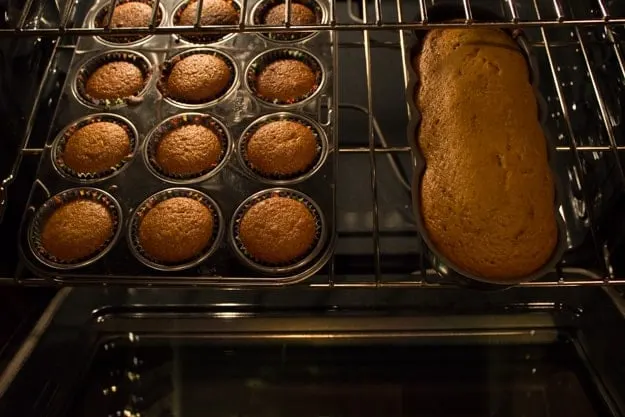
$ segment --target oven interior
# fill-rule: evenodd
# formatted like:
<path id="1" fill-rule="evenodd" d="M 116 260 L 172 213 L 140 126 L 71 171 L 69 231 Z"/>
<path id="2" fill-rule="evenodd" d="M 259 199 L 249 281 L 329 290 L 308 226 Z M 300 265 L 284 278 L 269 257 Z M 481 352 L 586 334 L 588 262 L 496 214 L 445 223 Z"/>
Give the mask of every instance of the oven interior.
<path id="1" fill-rule="evenodd" d="M 557 20 L 601 18 L 605 6 L 614 18 L 625 14 L 621 2 L 585 0 L 520 2 L 472 1 L 507 13 L 510 2 L 522 20 L 552 22 L 524 27 L 539 64 L 542 90 L 549 108 L 548 126 L 557 139 L 557 155 L 568 197 L 565 205 L 569 247 L 559 267 L 544 279 L 502 291 L 479 291 L 440 279 L 430 267 L 413 220 L 409 186 L 412 164 L 407 143 L 403 44 L 410 31 L 397 31 L 389 25 L 419 16 L 421 2 L 335 2 L 338 23 L 372 25 L 370 30 L 337 30 L 338 78 L 338 164 L 336 192 L 337 245 L 326 266 L 303 283 L 285 289 L 148 289 L 116 287 L 114 277 L 104 276 L 100 281 L 110 285 L 61 289 L 62 304 L 50 313 L 48 327 L 25 338 L 34 341 L 26 355 L 10 361 L 14 372 L 1 375 L 5 390 L 0 403 L 2 416 L 183 416 L 209 412 L 225 416 L 301 414 L 315 416 L 386 415 L 549 416 L 625 416 L 624 305 L 619 285 L 624 284 L 623 211 L 625 178 L 622 167 L 625 136 L 622 125 L 625 82 L 623 25 L 560 25 Z M 1 191 L 3 215 L 0 272 L 5 281 L 31 285 L 59 283 L 35 276 L 21 263 L 16 243 L 19 227 L 37 171 L 76 44 L 76 36 L 31 36 L 26 32 L 1 37 L 0 111 L 8 134 L 0 142 Z M 34 1 L 24 22 L 19 16 L 26 2 L 0 2 L 5 14 L 2 29 L 19 27 L 58 28 L 64 4 Z M 77 22 L 89 7 L 88 1 L 75 2 Z M 153 285 L 149 278 L 135 288 Z"/>

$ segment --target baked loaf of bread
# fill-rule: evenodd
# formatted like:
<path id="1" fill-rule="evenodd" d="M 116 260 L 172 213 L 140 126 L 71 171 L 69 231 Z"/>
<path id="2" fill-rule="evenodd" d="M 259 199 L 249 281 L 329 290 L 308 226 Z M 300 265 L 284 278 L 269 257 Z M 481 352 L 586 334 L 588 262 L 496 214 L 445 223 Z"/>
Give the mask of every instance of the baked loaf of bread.
<path id="1" fill-rule="evenodd" d="M 538 118 L 536 97 L 530 82 L 528 65 L 516 42 L 506 33 L 498 29 L 470 29 L 430 30 L 423 39 L 420 53 L 413 58 L 413 66 L 419 79 L 414 99 L 421 115 L 416 140 L 427 163 L 420 186 L 420 209 L 427 234 L 438 252 L 464 271 L 491 281 L 502 282 L 515 281 L 531 274 L 546 264 L 554 251 L 558 236 L 554 205 L 554 186 L 548 161 L 546 140 Z"/>

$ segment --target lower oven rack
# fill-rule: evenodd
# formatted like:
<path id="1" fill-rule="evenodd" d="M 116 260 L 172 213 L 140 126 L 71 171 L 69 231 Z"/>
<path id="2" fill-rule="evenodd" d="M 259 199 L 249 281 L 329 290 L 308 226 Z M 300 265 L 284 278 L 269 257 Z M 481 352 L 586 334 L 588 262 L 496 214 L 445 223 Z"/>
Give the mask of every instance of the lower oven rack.
<path id="1" fill-rule="evenodd" d="M 409 63 L 404 52 L 411 30 L 423 28 L 485 26 L 521 29 L 529 34 L 533 49 L 544 61 L 545 69 L 540 81 L 553 91 L 549 97 L 552 123 L 560 133 L 556 152 L 571 163 L 568 181 L 574 183 L 580 215 L 588 234 L 582 245 L 583 256 L 567 258 L 550 275 L 538 281 L 519 284 L 526 287 L 625 285 L 625 268 L 621 267 L 625 247 L 619 236 L 625 231 L 625 216 L 617 214 L 625 208 L 625 176 L 622 159 L 625 154 L 625 137 L 621 119 L 623 112 L 620 102 L 625 96 L 625 29 L 625 9 L 615 1 L 591 0 L 591 8 L 585 1 L 565 0 L 522 2 L 510 0 L 482 1 L 489 7 L 497 7 L 509 20 L 496 23 L 474 22 L 470 6 L 480 4 L 479 0 L 458 0 L 466 12 L 465 21 L 441 24 L 428 22 L 427 14 L 428 0 L 416 2 L 347 1 L 349 20 L 342 19 L 337 11 L 337 0 L 331 0 L 328 24 L 299 27 L 291 25 L 288 18 L 291 0 L 287 0 L 285 25 L 277 27 L 252 27 L 242 18 L 238 26 L 219 28 L 231 32 L 275 32 L 288 27 L 290 31 L 333 30 L 339 34 L 338 49 L 362 51 L 366 88 L 366 100 L 362 103 L 352 103 L 339 97 L 339 110 L 359 112 L 367 141 L 356 146 L 339 142 L 339 156 L 366 158 L 369 164 L 370 230 L 363 236 L 369 243 L 370 252 L 364 258 L 363 267 L 347 273 L 344 266 L 346 260 L 353 261 L 352 257 L 333 254 L 325 269 L 301 285 L 317 288 L 439 288 L 458 284 L 439 280 L 422 254 L 414 258 L 388 256 L 382 246 L 385 232 L 380 222 L 380 164 L 387 164 L 395 178 L 394 188 L 410 190 L 404 162 L 409 158 L 410 147 L 385 135 L 373 92 L 374 84 L 386 82 L 375 71 L 385 64 L 373 58 L 377 50 L 394 51 L 394 59 L 401 61 L 405 87 Z M 0 37 L 57 37 L 55 51 L 72 49 L 69 35 L 134 34 L 155 34 L 197 32 L 215 33 L 218 28 L 201 26 L 187 27 L 152 26 L 140 29 L 83 28 L 72 26 L 80 3 L 57 4 L 59 18 L 57 24 L 42 25 L 37 14 L 43 8 L 36 5 L 37 0 L 29 0 L 13 27 L 0 29 Z M 50 75 L 56 70 L 52 62 L 44 74 L 34 106 L 27 122 L 17 162 L 0 187 L 0 216 L 8 202 L 8 188 L 17 175 L 23 158 L 39 158 L 45 150 L 30 138 Z M 570 97 L 569 87 L 575 82 L 565 76 L 564 52 L 574 53 L 580 60 L 577 83 L 585 83 L 588 87 L 584 100 L 590 102 L 597 131 L 589 133 L 578 123 L 580 97 Z M 105 284 L 153 285 L 148 276 L 132 279 L 104 278 L 97 282 Z M 17 281 L 26 284 L 42 283 L 18 265 Z M 594 52 L 599 48 L 609 55 L 611 73 L 606 81 L 606 64 Z M 248 284 L 212 282 L 208 285 L 220 287 L 256 287 Z M 403 265 L 388 268 L 387 261 L 391 259 Z M 245 16 L 248 1 L 243 1 L 241 15 Z M 159 281 L 159 284 L 175 286 L 180 283 Z M 343 34 L 362 35 L 357 41 Z M 338 193 L 349 193 L 339 188 Z M 343 237 L 339 230 L 338 241 Z"/>

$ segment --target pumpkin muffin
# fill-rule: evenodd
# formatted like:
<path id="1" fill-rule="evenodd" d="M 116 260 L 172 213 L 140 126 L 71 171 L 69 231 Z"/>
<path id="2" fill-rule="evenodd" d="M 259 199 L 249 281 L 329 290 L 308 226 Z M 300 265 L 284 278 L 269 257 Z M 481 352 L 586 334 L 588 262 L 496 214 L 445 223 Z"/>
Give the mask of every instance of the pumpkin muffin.
<path id="1" fill-rule="evenodd" d="M 64 164 L 76 173 L 100 173 L 115 167 L 123 161 L 131 152 L 131 144 L 129 136 L 126 130 L 118 124 L 111 122 L 95 122 L 82 127 L 70 136 L 65 145 L 62 156 Z"/>
<path id="2" fill-rule="evenodd" d="M 304 204 L 291 198 L 275 196 L 265 199 L 254 204 L 243 214 L 239 229 L 239 238 L 246 252 L 253 259 L 260 262 L 277 265 L 290 263 L 305 255 L 314 245 L 316 238 L 316 221 L 314 216 Z"/>
<path id="3" fill-rule="evenodd" d="M 217 134 L 210 129 L 204 126 L 196 124 L 190 124 L 179 127 L 165 135 L 156 147 L 155 160 L 157 164 L 165 174 L 184 175 L 191 175 L 200 173 L 216 166 L 219 162 L 223 152 L 221 141 Z"/>
<path id="4" fill-rule="evenodd" d="M 312 93 L 316 87 L 316 77 L 314 71 L 306 64 L 296 59 L 282 59 L 270 63 L 261 70 L 256 79 L 256 89 L 259 95 L 263 98 L 270 101 L 280 103 L 290 103 L 298 101 Z"/>
<path id="5" fill-rule="evenodd" d="M 138 239 L 141 246 L 149 258 L 157 262 L 168 264 L 179 263 L 190 260 L 199 255 L 210 243 L 214 226 L 212 211 L 199 201 L 188 197 L 173 197 L 158 203 L 147 212 L 141 221 L 138 230 Z"/>
<path id="6" fill-rule="evenodd" d="M 292 3 L 291 8 L 290 23 L 293 25 L 308 25 L 316 23 L 316 17 L 314 12 L 305 5 L 297 3 Z M 284 22 L 286 4 L 278 4 L 280 5 L 273 6 L 266 14 L 264 18 L 264 23 L 270 25 L 282 25 Z"/>
<path id="7" fill-rule="evenodd" d="M 153 8 L 148 4 L 144 2 L 134 1 L 129 1 L 115 7 L 111 21 L 110 28 L 137 27 L 146 27 L 150 24 Z M 107 26 L 104 21 L 102 26 Z"/>
<path id="8" fill-rule="evenodd" d="M 221 57 L 209 54 L 202 54 L 198 53 L 186 57 L 175 63 L 167 78 L 166 84 L 167 94 L 172 98 L 179 101 L 200 103 L 209 101 L 217 98 L 225 92 L 231 83 L 232 72 L 229 66 Z"/>
<path id="9" fill-rule="evenodd" d="M 266 176 L 277 175 L 293 175 L 304 171 L 310 168 L 318 154 L 318 145 L 315 136 L 309 127 L 297 122 L 288 120 L 279 120 L 267 123 L 256 130 L 247 141 L 245 152 L 246 160 L 252 169 Z"/>
<path id="10" fill-rule="evenodd" d="M 237 24 L 239 19 L 239 12 L 236 10 L 231 1 L 223 0 L 203 0 L 202 9 L 200 20 L 200 25 L 230 25 Z M 197 15 L 198 1 L 196 0 L 185 6 L 176 25 L 191 26 L 195 25 Z"/>
<path id="11" fill-rule="evenodd" d="M 144 76 L 139 67 L 132 63 L 125 61 L 114 61 L 105 64 L 95 70 L 88 78 L 85 86 L 85 90 L 88 95 L 94 98 L 104 100 L 112 100 L 124 98 L 135 95 L 141 91 L 144 86 Z"/>
<path id="12" fill-rule="evenodd" d="M 45 222 L 41 234 L 41 244 L 48 254 L 62 262 L 70 263 L 96 255 L 114 235 L 114 221 L 109 209 L 102 204 L 91 200 L 79 199 L 67 203 L 56 209 Z"/>

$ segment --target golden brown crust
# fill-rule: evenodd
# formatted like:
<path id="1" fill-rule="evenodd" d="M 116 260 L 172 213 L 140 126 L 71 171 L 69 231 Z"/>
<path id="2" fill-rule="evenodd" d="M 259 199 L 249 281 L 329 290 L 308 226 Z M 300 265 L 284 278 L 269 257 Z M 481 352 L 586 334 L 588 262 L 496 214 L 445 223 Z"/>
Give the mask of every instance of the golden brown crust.
<path id="1" fill-rule="evenodd" d="M 191 259 L 200 254 L 210 243 L 214 227 L 212 214 L 210 209 L 200 202 L 191 198 L 183 197 L 174 197 L 161 202 L 156 205 L 147 212 L 139 225 L 138 236 L 140 244 L 149 257 L 157 261 L 167 263 L 180 263 Z"/>
<path id="2" fill-rule="evenodd" d="M 118 5 L 115 9 L 111 21 L 111 27 L 144 27 L 148 26 L 151 20 L 152 10 L 153 10 L 151 6 L 145 3 L 136 1 L 131 1 Z"/>
<path id="3" fill-rule="evenodd" d="M 230 82 L 231 74 L 231 70 L 223 59 L 217 56 L 206 54 L 194 54 L 182 59 L 174 65 L 167 80 L 167 88 L 169 95 L 173 98 L 178 100 L 199 102 L 213 99 L 224 93 Z"/>
<path id="4" fill-rule="evenodd" d="M 536 98 L 529 80 L 527 64 L 516 43 L 500 30 L 486 29 L 466 30 L 431 30 L 425 37 L 422 50 L 413 63 L 420 80 L 415 99 L 422 116 L 417 138 L 427 166 L 421 184 L 421 212 L 429 238 L 440 253 L 462 269 L 477 276 L 505 282 L 527 276 L 542 267 L 552 255 L 557 241 L 557 228 L 554 206 L 554 186 L 548 161 L 545 137 L 538 119 Z"/>
<path id="5" fill-rule="evenodd" d="M 290 175 L 302 172 L 311 167 L 318 153 L 317 142 L 313 133 L 307 126 L 293 121 L 282 120 L 268 123 L 262 126 L 249 138 L 246 148 L 246 159 L 254 169 L 266 175 Z"/>
<path id="6" fill-rule="evenodd" d="M 272 197 L 254 204 L 246 211 L 241 220 L 239 232 L 240 239 L 246 250 L 254 259 L 271 264 L 284 264 L 292 261 L 306 254 L 314 244 L 315 238 L 315 217 L 303 203 L 287 197 Z"/>
<path id="7" fill-rule="evenodd" d="M 262 69 L 256 80 L 256 87 L 258 92 L 262 97 L 271 101 L 276 100 L 283 102 L 289 102 L 307 95 L 311 93 L 315 87 L 316 78 L 314 72 L 307 64 L 295 59 L 284 59 L 272 62 Z"/>
<path id="8" fill-rule="evenodd" d="M 74 262 L 91 256 L 102 250 L 107 241 L 112 238 L 114 226 L 112 215 L 105 206 L 97 202 L 89 200 L 75 200 L 61 206 L 52 213 L 45 223 L 41 235 L 42 245 L 49 254 L 61 261 L 68 262 Z"/>
<path id="9" fill-rule="evenodd" d="M 237 24 L 239 17 L 238 13 L 230 1 L 218 0 L 204 0 L 202 6 L 202 11 L 200 21 L 201 25 L 226 25 Z M 198 1 L 193 1 L 190 5 L 186 6 L 180 16 L 179 25 L 188 26 L 195 25 L 197 15 Z"/>
<path id="10" fill-rule="evenodd" d="M 159 143 L 156 150 L 156 162 L 165 173 L 172 174 L 186 175 L 199 173 L 215 166 L 219 161 L 222 151 L 222 147 L 219 138 L 212 130 L 200 125 L 191 124 L 182 126 L 168 133 Z"/>
<path id="11" fill-rule="evenodd" d="M 316 23 L 316 17 L 314 12 L 309 8 L 304 5 L 297 3 L 291 3 L 291 10 L 290 23 L 293 25 L 307 25 Z M 274 25 L 282 25 L 284 21 L 286 4 L 280 4 L 271 8 L 265 15 L 265 24 Z"/>
<path id="12" fill-rule="evenodd" d="M 132 96 L 140 92 L 144 85 L 144 78 L 140 69 L 132 63 L 124 61 L 113 61 L 105 64 L 98 68 L 91 74 L 87 80 L 85 89 L 87 94 L 97 99 L 108 100 L 118 99 Z"/>
<path id="13" fill-rule="evenodd" d="M 68 167 L 77 173 L 100 173 L 116 166 L 125 158 L 130 154 L 130 140 L 128 134 L 124 128 L 115 123 L 109 122 L 96 122 L 87 125 L 81 128 L 71 135 L 67 141 L 63 153 L 63 160 Z"/>

